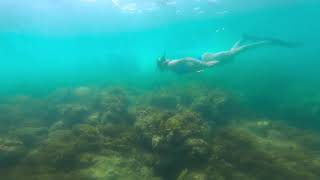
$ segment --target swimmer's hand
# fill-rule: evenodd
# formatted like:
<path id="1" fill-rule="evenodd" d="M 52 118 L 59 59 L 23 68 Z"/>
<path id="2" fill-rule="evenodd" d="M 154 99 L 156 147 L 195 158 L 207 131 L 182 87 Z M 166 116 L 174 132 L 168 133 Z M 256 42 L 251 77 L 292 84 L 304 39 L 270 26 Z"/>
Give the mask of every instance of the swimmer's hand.
<path id="1" fill-rule="evenodd" d="M 198 70 L 200 71 L 195 71 L 198 73 L 204 72 L 204 70 Z"/>
<path id="2" fill-rule="evenodd" d="M 215 60 L 207 62 L 206 63 L 208 67 L 212 67 L 218 63 L 220 62 L 218 61 Z"/>

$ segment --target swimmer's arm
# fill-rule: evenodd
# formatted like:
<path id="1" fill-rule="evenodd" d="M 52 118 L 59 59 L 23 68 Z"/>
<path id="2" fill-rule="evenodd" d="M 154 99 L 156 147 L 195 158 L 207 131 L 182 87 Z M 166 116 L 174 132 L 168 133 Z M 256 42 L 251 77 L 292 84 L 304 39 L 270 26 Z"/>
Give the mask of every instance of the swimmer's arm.
<path id="1" fill-rule="evenodd" d="M 214 61 L 210 61 L 206 62 L 206 67 L 209 68 L 214 66 L 219 63 L 219 61 L 213 60 Z M 205 69 L 202 69 L 195 72 L 200 73 L 204 72 Z"/>

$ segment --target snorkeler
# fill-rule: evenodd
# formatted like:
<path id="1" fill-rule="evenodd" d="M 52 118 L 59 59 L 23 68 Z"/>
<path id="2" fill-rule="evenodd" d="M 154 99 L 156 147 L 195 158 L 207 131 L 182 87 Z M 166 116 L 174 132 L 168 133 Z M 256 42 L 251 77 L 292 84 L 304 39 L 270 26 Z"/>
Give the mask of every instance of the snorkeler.
<path id="1" fill-rule="evenodd" d="M 216 65 L 220 65 L 231 62 L 235 57 L 241 53 L 245 52 L 247 50 L 262 46 L 263 45 L 276 45 L 289 48 L 293 48 L 299 45 L 298 43 L 286 42 L 278 39 L 270 38 L 261 38 L 247 35 L 243 35 L 242 39 L 236 42 L 230 50 L 213 53 L 205 53 L 199 58 L 188 57 L 177 59 L 168 59 L 164 56 L 158 59 L 157 63 L 158 67 L 161 71 L 166 70 L 172 71 L 181 74 L 186 73 L 197 72 L 201 72 L 209 68 L 215 67 Z"/>

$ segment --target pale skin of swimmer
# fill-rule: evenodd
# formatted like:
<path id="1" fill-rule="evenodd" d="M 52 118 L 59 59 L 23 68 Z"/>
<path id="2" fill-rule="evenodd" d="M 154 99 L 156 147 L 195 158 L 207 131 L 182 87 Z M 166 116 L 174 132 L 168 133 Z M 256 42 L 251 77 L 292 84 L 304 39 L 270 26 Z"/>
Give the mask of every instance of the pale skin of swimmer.
<path id="1" fill-rule="evenodd" d="M 244 40 L 238 40 L 230 50 L 218 52 L 216 53 L 205 53 L 201 56 L 201 60 L 192 57 L 188 57 L 177 59 L 167 59 L 162 63 L 166 64 L 166 69 L 169 70 L 176 72 L 181 73 L 180 70 L 181 66 L 184 66 L 188 68 L 185 68 L 184 73 L 191 72 L 201 72 L 206 69 L 214 67 L 214 66 L 230 62 L 234 59 L 234 57 L 247 50 L 255 48 L 264 45 L 273 45 L 271 44 L 278 45 L 282 45 L 288 47 L 290 47 L 289 43 L 282 42 L 274 40 L 263 40 L 244 45 L 242 45 L 243 41 Z"/>

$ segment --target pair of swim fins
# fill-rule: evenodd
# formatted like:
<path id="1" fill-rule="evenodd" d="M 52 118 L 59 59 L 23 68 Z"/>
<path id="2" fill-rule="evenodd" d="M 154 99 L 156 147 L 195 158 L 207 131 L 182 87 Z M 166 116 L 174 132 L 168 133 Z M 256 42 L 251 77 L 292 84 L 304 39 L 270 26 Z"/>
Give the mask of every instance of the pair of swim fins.
<path id="1" fill-rule="evenodd" d="M 272 44 L 281 46 L 291 48 L 299 47 L 303 45 L 302 43 L 298 42 L 293 42 L 282 40 L 277 38 L 267 37 L 260 37 L 247 34 L 243 34 L 242 37 L 244 40 L 255 41 L 270 41 Z"/>

